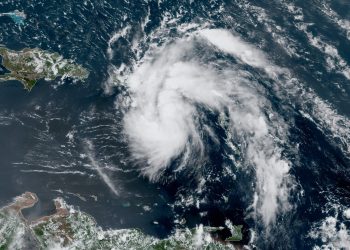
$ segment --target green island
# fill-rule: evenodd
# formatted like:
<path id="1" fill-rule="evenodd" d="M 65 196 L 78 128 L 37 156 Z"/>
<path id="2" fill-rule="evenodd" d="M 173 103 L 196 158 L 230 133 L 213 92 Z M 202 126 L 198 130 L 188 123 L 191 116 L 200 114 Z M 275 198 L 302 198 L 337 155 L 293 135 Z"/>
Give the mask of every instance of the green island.
<path id="1" fill-rule="evenodd" d="M 78 80 L 84 80 L 88 77 L 89 73 L 85 68 L 78 64 L 74 63 L 74 61 L 69 59 L 65 59 L 57 53 L 53 53 L 36 48 L 32 49 L 28 48 L 18 51 L 11 50 L 5 47 L 0 45 L 0 55 L 2 58 L 2 66 L 8 71 L 4 74 L 0 74 L 0 81 L 16 80 L 21 82 L 28 91 L 31 90 L 39 79 L 53 80 L 59 77 L 66 78 L 70 78 Z"/>
<path id="2" fill-rule="evenodd" d="M 242 230 L 243 226 L 241 225 L 236 225 L 234 226 L 230 227 L 232 236 L 229 237 L 225 240 L 227 241 L 231 241 L 235 242 L 237 241 L 241 241 L 243 237 L 242 232 Z"/>
<path id="3" fill-rule="evenodd" d="M 227 241 L 222 241 L 214 240 L 211 234 L 218 230 L 222 230 L 221 226 L 216 228 L 212 227 L 199 226 L 193 229 L 178 229 L 166 239 L 160 239 L 147 235 L 136 229 L 129 229 L 105 230 L 98 226 L 93 218 L 89 215 L 76 209 L 72 206 L 66 204 L 64 200 L 60 198 L 54 200 L 56 211 L 54 214 L 42 217 L 33 221 L 27 220 L 22 213 L 22 209 L 34 206 L 38 200 L 36 194 L 30 192 L 26 192 L 20 196 L 16 197 L 12 203 L 0 209 L 0 249 L 76 249 L 116 249 L 120 250 L 139 249 L 161 250 L 170 249 L 209 249 L 207 250 L 235 249 L 235 246 Z"/>

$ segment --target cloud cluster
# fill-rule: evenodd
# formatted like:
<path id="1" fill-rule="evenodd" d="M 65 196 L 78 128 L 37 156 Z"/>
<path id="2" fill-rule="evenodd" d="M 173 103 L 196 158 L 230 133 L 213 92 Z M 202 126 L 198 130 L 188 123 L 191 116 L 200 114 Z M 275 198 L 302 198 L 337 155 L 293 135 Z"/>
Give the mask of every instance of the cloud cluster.
<path id="1" fill-rule="evenodd" d="M 232 68 L 218 69 L 208 61 L 204 61 L 207 55 L 198 55 L 195 48 L 200 44 L 207 47 L 208 59 L 215 50 L 232 55 L 238 63 L 265 70 L 268 75 L 278 74 L 278 68 L 271 65 L 262 52 L 225 30 L 202 30 L 187 37 L 166 45 L 153 52 L 152 56 L 138 65 L 128 79 L 127 85 L 132 99 L 131 107 L 125 116 L 124 123 L 125 131 L 128 136 L 133 157 L 142 164 L 142 173 L 154 181 L 160 178 L 165 169 L 176 159 L 177 168 L 190 167 L 201 167 L 200 161 L 206 161 L 206 148 L 212 146 L 205 143 L 203 136 L 203 128 L 211 129 L 201 120 L 201 113 L 203 109 L 226 115 L 229 121 L 229 131 L 239 138 L 232 138 L 245 142 L 246 146 L 240 149 L 244 151 L 246 165 L 254 167 L 256 174 L 256 196 L 255 209 L 262 217 L 265 223 L 269 224 L 274 218 L 278 209 L 288 207 L 288 192 L 285 180 L 289 170 L 289 163 L 281 158 L 280 149 L 275 144 L 273 138 L 275 134 L 273 127 L 269 123 L 269 118 L 265 116 L 269 112 L 269 104 L 265 97 L 255 89 L 256 83 L 248 77 L 250 73 L 237 68 L 232 64 Z M 215 140 L 216 135 L 212 130 L 208 135 Z"/>

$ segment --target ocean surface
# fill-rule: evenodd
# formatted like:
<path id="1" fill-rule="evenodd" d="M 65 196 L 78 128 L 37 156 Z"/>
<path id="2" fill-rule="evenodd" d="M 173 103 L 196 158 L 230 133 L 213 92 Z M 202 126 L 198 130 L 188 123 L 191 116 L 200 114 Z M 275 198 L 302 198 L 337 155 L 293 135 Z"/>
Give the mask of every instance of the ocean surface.
<path id="1" fill-rule="evenodd" d="M 0 13 L 9 13 L 17 10 L 26 14 L 23 23 L 15 23 L 10 16 L 0 16 L 0 43 L 13 50 L 36 47 L 58 53 L 82 65 L 90 71 L 90 77 L 83 83 L 68 79 L 51 81 L 40 80 L 30 93 L 18 81 L 0 83 L 0 206 L 5 205 L 15 196 L 27 191 L 35 192 L 40 198 L 39 204 L 24 214 L 33 218 L 53 212 L 52 199 L 61 196 L 69 203 L 92 215 L 103 228 L 140 228 L 143 232 L 160 238 L 169 236 L 176 228 L 192 228 L 200 224 L 211 226 L 243 225 L 243 244 L 261 249 L 310 249 L 325 246 L 335 249 L 349 249 L 350 243 L 350 2 L 345 0 L 197 1 L 110 1 L 88 0 L 83 1 L 3 0 L 0 4 Z"/>

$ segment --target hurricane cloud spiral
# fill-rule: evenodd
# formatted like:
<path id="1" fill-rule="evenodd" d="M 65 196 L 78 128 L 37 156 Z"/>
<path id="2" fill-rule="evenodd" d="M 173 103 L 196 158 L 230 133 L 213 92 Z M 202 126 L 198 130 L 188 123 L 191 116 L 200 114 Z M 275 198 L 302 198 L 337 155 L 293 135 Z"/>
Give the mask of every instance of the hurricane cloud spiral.
<path id="1" fill-rule="evenodd" d="M 183 169 L 195 172 L 202 167 L 204 162 L 209 161 L 207 137 L 214 143 L 219 143 L 218 137 L 206 118 L 207 113 L 217 114 L 223 120 L 217 122 L 234 141 L 240 141 L 242 145 L 241 149 L 245 168 L 254 168 L 256 176 L 256 197 L 253 207 L 268 225 L 274 219 L 278 210 L 288 208 L 288 189 L 286 183 L 287 176 L 289 169 L 289 162 L 281 157 L 280 149 L 273 139 L 277 136 L 276 124 L 271 124 L 271 117 L 278 116 L 270 107 L 270 103 L 264 96 L 264 90 L 260 88 L 258 83 L 247 70 L 242 69 L 241 64 L 265 70 L 264 74 L 271 74 L 278 69 L 271 66 L 262 52 L 225 30 L 216 29 L 199 31 L 155 49 L 137 65 L 127 80 L 127 84 L 131 100 L 130 107 L 124 118 L 125 132 L 128 136 L 130 149 L 135 160 L 148 162 L 141 166 L 142 173 L 154 181 L 158 180 L 167 168 L 172 167 L 176 171 Z M 235 63 L 228 65 L 221 64 L 220 58 L 214 56 L 217 51 L 224 52 Z M 285 124 L 277 124 L 279 128 L 286 126 Z M 278 117 L 272 120 L 280 122 Z M 270 113 L 266 114 L 266 108 Z"/>

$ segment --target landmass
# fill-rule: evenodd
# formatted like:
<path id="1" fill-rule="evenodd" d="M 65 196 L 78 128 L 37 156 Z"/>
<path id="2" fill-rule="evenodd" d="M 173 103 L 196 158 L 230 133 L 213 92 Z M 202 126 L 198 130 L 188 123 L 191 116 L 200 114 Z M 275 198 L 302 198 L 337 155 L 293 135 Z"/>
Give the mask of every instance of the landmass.
<path id="1" fill-rule="evenodd" d="M 209 249 L 213 250 L 230 249 L 235 249 L 233 245 L 225 241 L 221 242 L 215 240 L 211 237 L 211 233 L 224 228 L 220 227 L 209 227 L 199 226 L 193 229 L 178 229 L 172 235 L 165 239 L 160 239 L 146 235 L 137 229 L 104 230 L 96 224 L 95 220 L 89 215 L 76 209 L 72 206 L 68 205 L 61 197 L 54 200 L 56 211 L 54 214 L 42 217 L 33 221 L 26 220 L 21 211 L 26 208 L 32 207 L 39 200 L 35 193 L 26 192 L 23 195 L 16 197 L 12 203 L 0 209 L 0 249 L 63 249 L 116 249 L 120 250 L 139 249 L 161 250 L 170 249 Z"/>
<path id="2" fill-rule="evenodd" d="M 32 49 L 26 48 L 20 51 L 14 51 L 0 45 L 0 55 L 2 59 L 2 65 L 8 72 L 0 76 L 0 81 L 16 80 L 21 82 L 28 91 L 31 90 L 39 79 L 54 80 L 59 77 L 66 78 L 68 77 L 73 79 L 84 80 L 88 77 L 89 73 L 85 68 L 80 65 L 73 62 L 73 60 L 65 59 L 57 53 L 53 53 L 36 48 Z"/>
<path id="3" fill-rule="evenodd" d="M 226 240 L 226 241 L 230 241 L 234 242 L 241 241 L 243 237 L 242 232 L 242 230 L 243 226 L 241 225 L 234 225 L 236 226 L 232 226 L 231 231 L 232 236 L 228 237 Z"/>

